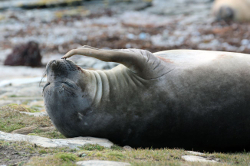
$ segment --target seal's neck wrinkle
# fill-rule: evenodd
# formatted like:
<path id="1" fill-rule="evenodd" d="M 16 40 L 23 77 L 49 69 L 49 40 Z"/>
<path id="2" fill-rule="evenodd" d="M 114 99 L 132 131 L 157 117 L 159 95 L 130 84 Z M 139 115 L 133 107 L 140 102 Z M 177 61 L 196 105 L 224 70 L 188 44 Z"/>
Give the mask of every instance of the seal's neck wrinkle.
<path id="1" fill-rule="evenodd" d="M 92 105 L 100 105 L 104 100 L 106 104 L 110 102 L 108 101 L 112 101 L 116 100 L 117 96 L 117 95 L 121 94 L 126 95 L 131 92 L 134 92 L 128 89 L 134 88 L 137 89 L 144 86 L 143 79 L 137 76 L 129 69 L 123 65 L 118 66 L 111 70 L 97 70 L 95 71 L 89 70 L 89 73 L 91 77 L 91 82 L 89 82 L 89 91 L 91 91 L 91 97 L 93 101 Z M 126 97 L 124 96 L 119 96 L 122 97 Z"/>
<path id="2" fill-rule="evenodd" d="M 92 97 L 94 97 L 93 104 L 99 104 L 103 99 L 107 99 L 109 94 L 110 89 L 109 86 L 110 86 L 108 82 L 107 75 L 106 76 L 105 72 L 101 71 L 94 71 L 90 72 L 92 73 L 92 78 L 93 82 L 90 84 L 95 85 L 90 87 L 96 87 L 94 88 L 93 88 L 93 92 L 92 92 L 94 96 Z"/>

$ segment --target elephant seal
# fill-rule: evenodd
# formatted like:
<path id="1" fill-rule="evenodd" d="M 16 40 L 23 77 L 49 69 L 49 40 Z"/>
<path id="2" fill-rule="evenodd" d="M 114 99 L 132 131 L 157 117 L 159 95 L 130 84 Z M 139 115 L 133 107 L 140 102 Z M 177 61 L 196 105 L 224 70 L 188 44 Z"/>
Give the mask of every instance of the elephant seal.
<path id="1" fill-rule="evenodd" d="M 212 12 L 214 16 L 215 16 L 217 20 L 223 20 L 227 21 L 231 20 L 238 21 L 250 21 L 250 0 L 215 0 L 215 1 L 212 8 Z"/>
<path id="2" fill-rule="evenodd" d="M 47 83 L 44 87 L 44 97 L 46 109 L 56 128 L 66 137 L 87 136 L 106 138 L 119 145 L 128 145 L 132 147 L 175 148 L 181 148 L 206 151 L 233 151 L 250 149 L 250 56 L 245 54 L 225 52 L 190 50 L 174 50 L 158 52 L 153 54 L 149 51 L 136 49 L 112 50 L 101 50 L 85 46 L 70 51 L 60 60 L 54 60 L 49 62 L 46 69 L 47 75 Z M 110 70 L 83 70 L 72 62 L 65 59 L 76 54 L 90 56 L 104 61 L 121 63 L 116 67 Z"/>

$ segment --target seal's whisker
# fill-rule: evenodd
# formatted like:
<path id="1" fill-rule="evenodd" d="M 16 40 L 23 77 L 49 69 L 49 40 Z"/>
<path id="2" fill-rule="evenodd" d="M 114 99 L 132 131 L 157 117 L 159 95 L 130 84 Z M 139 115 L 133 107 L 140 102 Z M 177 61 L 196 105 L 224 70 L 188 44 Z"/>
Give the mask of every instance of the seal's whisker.
<path id="1" fill-rule="evenodd" d="M 46 70 L 45 70 L 43 75 L 42 76 L 42 77 L 39 83 L 39 87 L 41 87 L 41 84 L 43 80 L 46 76 L 47 74 L 46 75 Z"/>

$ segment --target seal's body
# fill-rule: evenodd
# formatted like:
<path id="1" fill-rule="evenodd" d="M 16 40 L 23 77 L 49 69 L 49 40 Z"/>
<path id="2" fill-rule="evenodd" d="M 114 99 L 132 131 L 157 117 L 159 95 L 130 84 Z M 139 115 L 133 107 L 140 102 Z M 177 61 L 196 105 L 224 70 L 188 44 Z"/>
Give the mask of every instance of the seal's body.
<path id="1" fill-rule="evenodd" d="M 85 136 L 101 137 L 106 138 L 119 145 L 129 145 L 133 147 L 152 147 L 157 148 L 164 147 L 200 150 L 223 151 L 246 150 L 250 148 L 250 71 L 250 55 L 225 52 L 182 50 L 177 50 L 158 52 L 153 54 L 147 51 L 134 49 L 109 51 L 92 49 L 88 47 L 79 49 L 73 50 L 63 57 L 67 58 L 75 54 L 81 54 L 94 57 L 102 60 L 118 62 L 123 64 L 109 70 L 83 70 L 68 60 L 51 61 L 47 66 L 48 82 L 44 89 L 44 97 L 47 111 L 56 128 L 66 137 Z"/>
<path id="2" fill-rule="evenodd" d="M 213 3 L 212 11 L 213 15 L 218 19 L 216 20 L 224 20 L 229 21 L 227 20 L 242 21 L 250 21 L 250 0 L 215 0 L 214 5 Z"/>

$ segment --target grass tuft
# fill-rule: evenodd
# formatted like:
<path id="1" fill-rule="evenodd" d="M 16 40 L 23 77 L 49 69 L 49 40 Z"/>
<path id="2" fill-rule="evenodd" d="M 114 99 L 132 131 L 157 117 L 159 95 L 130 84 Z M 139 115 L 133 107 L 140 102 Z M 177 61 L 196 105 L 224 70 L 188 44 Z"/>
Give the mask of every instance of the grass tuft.
<path id="1" fill-rule="evenodd" d="M 76 161 L 77 156 L 75 154 L 67 153 L 59 153 L 55 155 L 55 157 L 67 162 L 70 161 Z"/>
<path id="2" fill-rule="evenodd" d="M 81 147 L 78 147 L 83 150 L 93 151 L 94 150 L 101 151 L 105 149 L 106 148 L 97 144 L 87 144 Z"/>
<path id="3" fill-rule="evenodd" d="M 113 150 L 118 150 L 120 151 L 125 150 L 123 148 L 119 146 L 114 144 L 114 145 L 111 146 L 112 151 Z"/>

